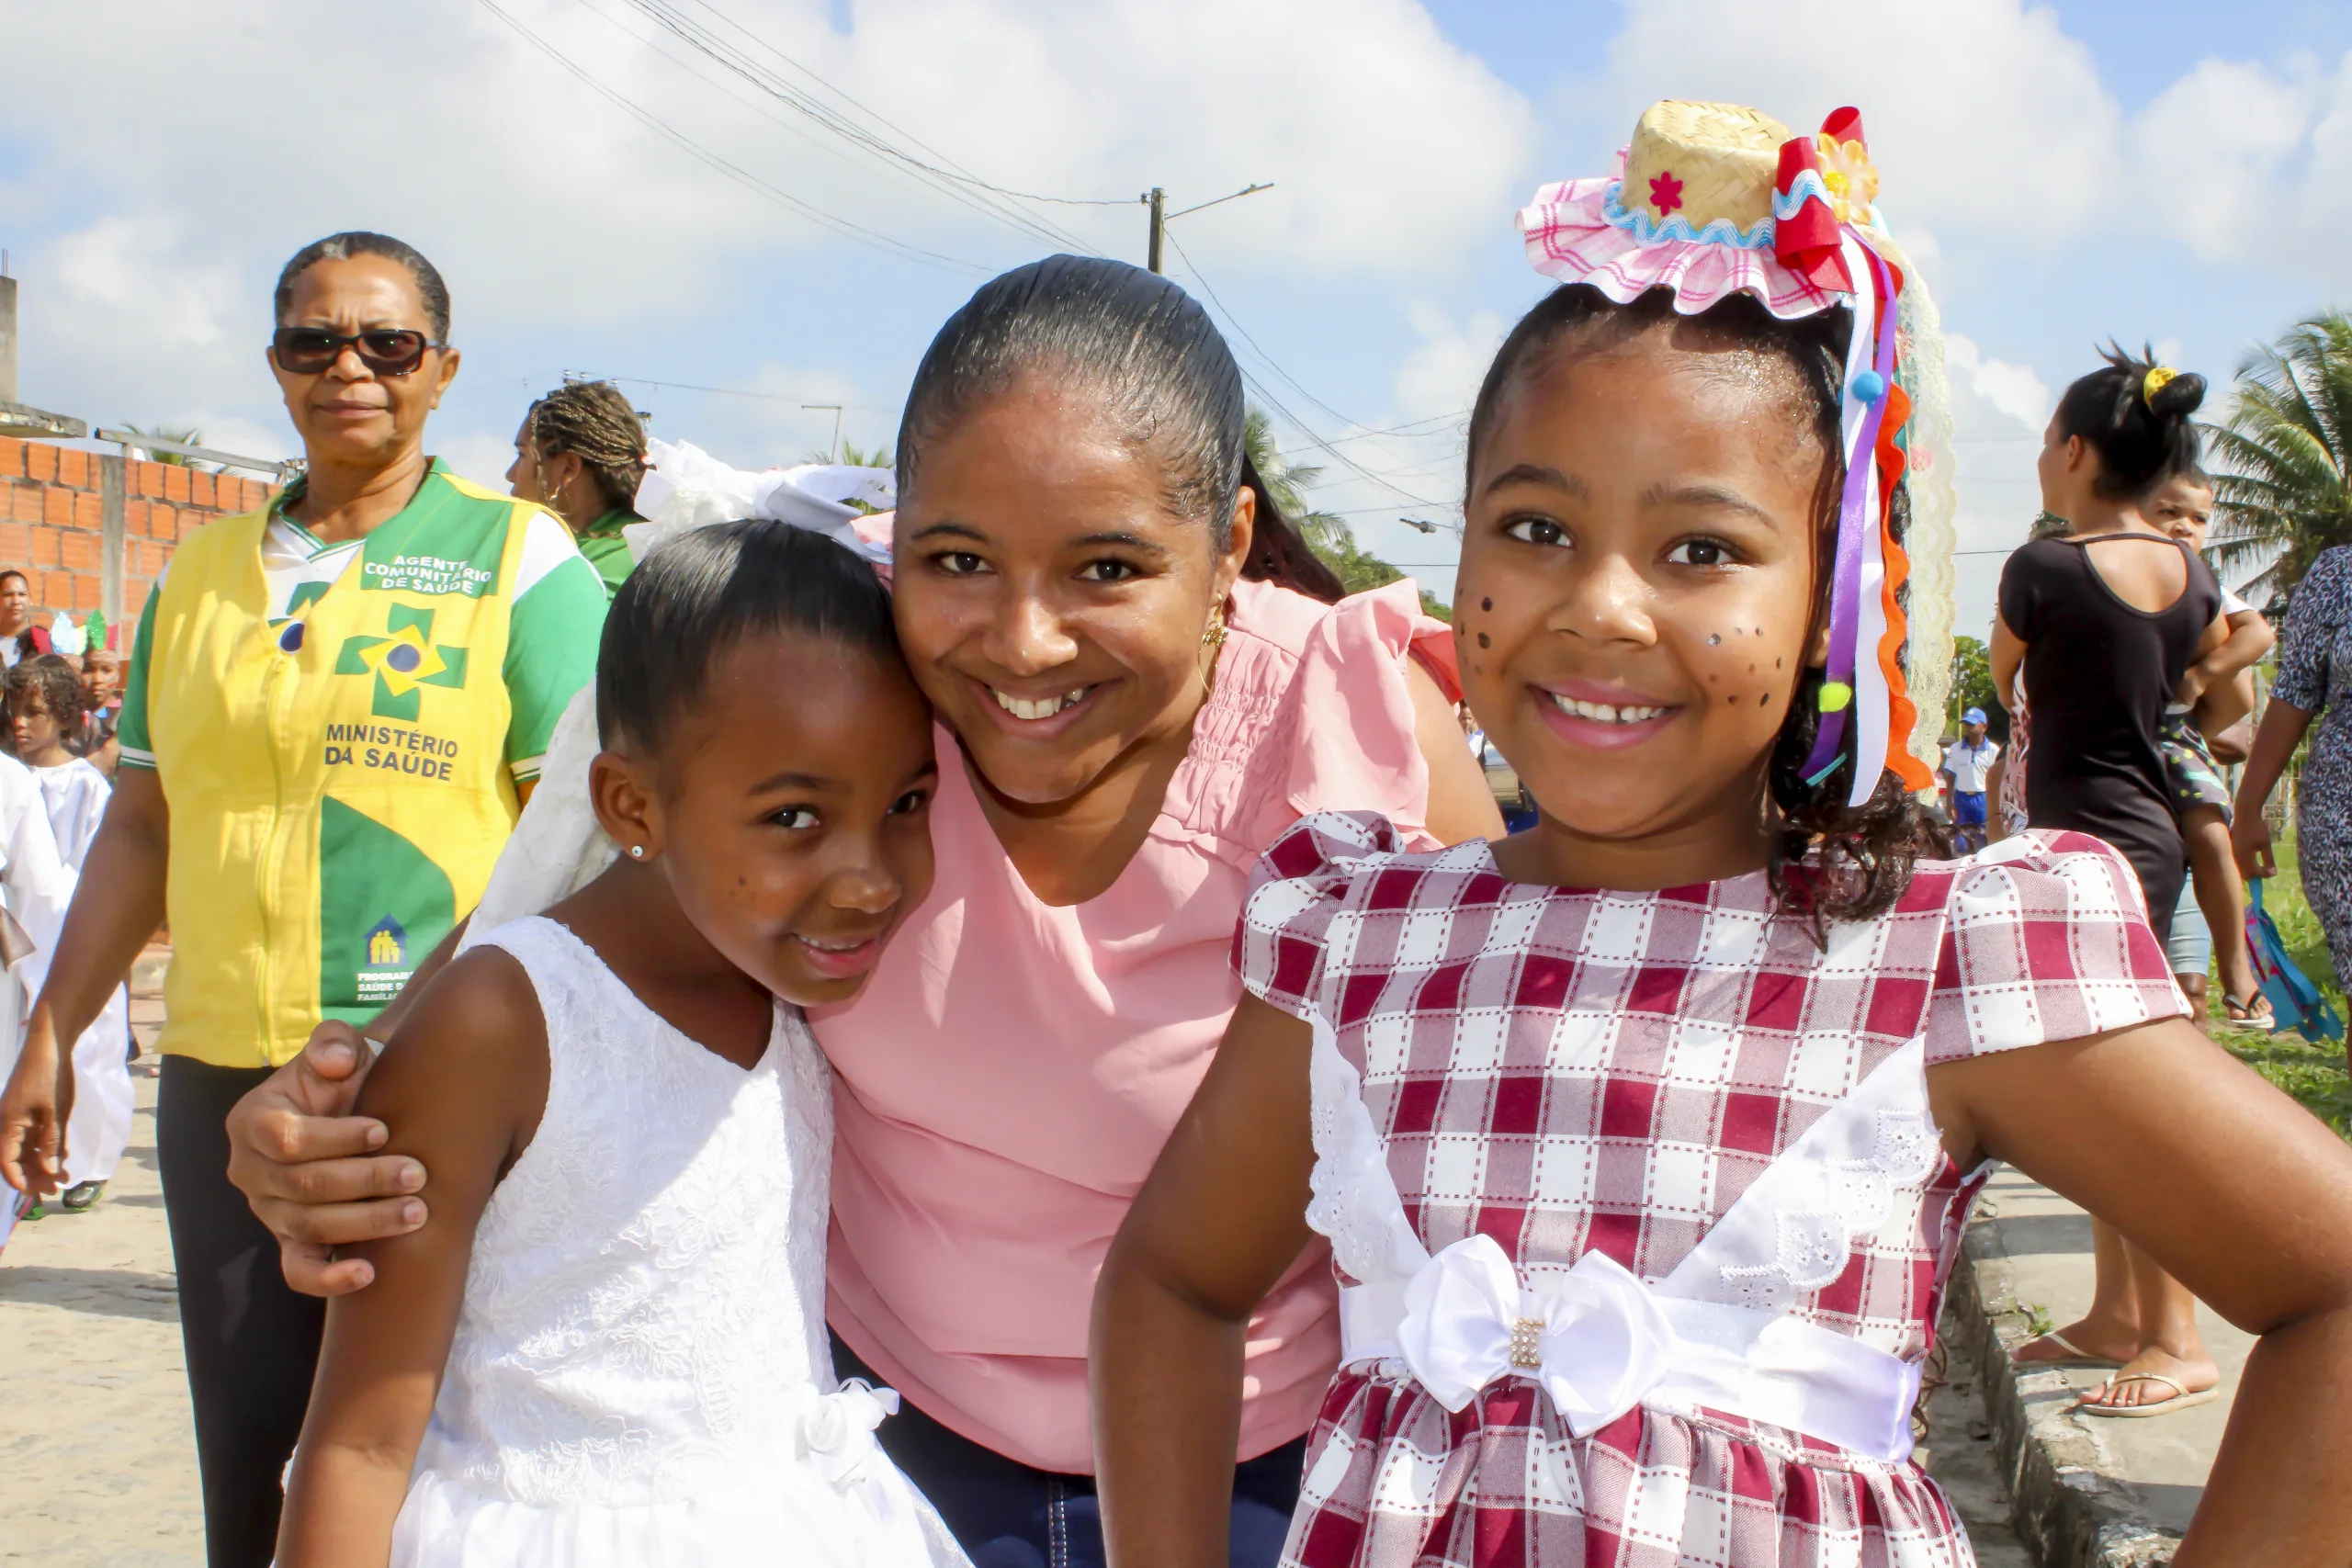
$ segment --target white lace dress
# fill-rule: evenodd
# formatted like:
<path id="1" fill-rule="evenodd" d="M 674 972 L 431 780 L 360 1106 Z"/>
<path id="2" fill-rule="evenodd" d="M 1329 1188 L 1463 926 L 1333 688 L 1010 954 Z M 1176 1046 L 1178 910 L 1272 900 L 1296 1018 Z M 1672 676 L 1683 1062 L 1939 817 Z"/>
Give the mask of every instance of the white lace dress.
<path id="1" fill-rule="evenodd" d="M 831 1130 L 830 1071 L 797 1010 L 780 1008 L 767 1054 L 748 1073 L 694 1043 L 650 1011 L 564 927 L 537 916 L 503 926 L 481 940 L 512 953 L 530 976 L 546 1016 L 550 1071 L 545 1112 L 531 1144 L 495 1190 L 480 1221 L 449 1362 L 395 1532 L 390 1562 L 397 1565 L 792 1564 L 798 1568 L 965 1563 L 933 1510 L 879 1450 L 873 1431 L 897 1404 L 889 1392 L 835 1383 L 822 1317 Z"/>

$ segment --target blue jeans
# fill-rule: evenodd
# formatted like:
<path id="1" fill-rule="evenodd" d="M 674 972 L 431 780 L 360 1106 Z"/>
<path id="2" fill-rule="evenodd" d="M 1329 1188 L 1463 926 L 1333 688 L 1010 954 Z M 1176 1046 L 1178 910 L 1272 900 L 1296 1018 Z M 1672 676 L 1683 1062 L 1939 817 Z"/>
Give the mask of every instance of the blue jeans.
<path id="1" fill-rule="evenodd" d="M 1104 1568 L 1106 1557 L 1093 1477 L 1034 1470 L 950 1430 L 903 1399 L 899 1414 L 884 1422 L 877 1435 L 883 1449 L 934 1506 L 978 1568 Z M 1278 1559 L 1301 1485 L 1306 1438 L 1303 1437 L 1236 1467 L 1228 1554 L 1231 1568 L 1272 1568 Z M 839 1376 L 886 1384 L 834 1335 L 831 1351 Z"/>

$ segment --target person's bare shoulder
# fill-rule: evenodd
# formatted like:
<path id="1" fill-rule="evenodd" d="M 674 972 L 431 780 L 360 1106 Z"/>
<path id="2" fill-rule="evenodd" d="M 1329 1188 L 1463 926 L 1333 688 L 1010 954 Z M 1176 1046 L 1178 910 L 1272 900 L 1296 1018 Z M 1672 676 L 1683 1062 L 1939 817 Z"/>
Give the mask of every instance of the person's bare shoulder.
<path id="1" fill-rule="evenodd" d="M 452 1084 L 462 1084 L 485 1111 L 504 1111 L 524 1129 L 535 1125 L 544 1102 L 548 1075 L 548 1046 L 545 1020 L 535 987 L 518 958 L 503 948 L 482 944 L 461 955 L 431 979 L 401 1021 L 363 1087 L 356 1114 L 381 1117 L 393 1126 L 393 1144 L 401 1144 L 400 1111 L 430 1104 L 437 1120 L 447 1113 L 447 1092 Z"/>

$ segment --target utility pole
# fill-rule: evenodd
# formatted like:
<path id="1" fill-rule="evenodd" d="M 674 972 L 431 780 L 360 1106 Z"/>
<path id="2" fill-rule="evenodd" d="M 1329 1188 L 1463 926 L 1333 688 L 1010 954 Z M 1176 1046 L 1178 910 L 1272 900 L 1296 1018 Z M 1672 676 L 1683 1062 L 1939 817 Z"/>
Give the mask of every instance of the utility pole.
<path id="1" fill-rule="evenodd" d="M 842 428 L 843 405 L 801 405 L 804 412 L 833 412 L 836 417 L 832 442 L 829 451 L 829 460 L 836 465 L 840 462 Z"/>
<path id="2" fill-rule="evenodd" d="M 1227 196 L 1170 214 L 1165 211 L 1165 193 L 1162 187 L 1153 187 L 1139 198 L 1139 202 L 1149 209 L 1149 234 L 1148 251 L 1148 268 L 1154 274 L 1163 273 L 1163 249 L 1166 226 L 1169 221 L 1224 202 L 1272 188 L 1270 182 L 1251 185 Z"/>

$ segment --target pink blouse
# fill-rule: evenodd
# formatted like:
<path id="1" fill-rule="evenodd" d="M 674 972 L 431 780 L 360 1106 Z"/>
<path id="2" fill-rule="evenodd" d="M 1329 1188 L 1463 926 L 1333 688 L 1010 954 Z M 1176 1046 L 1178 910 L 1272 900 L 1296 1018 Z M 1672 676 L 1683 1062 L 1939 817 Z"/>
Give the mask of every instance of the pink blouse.
<path id="1" fill-rule="evenodd" d="M 1427 848 L 1428 768 L 1417 744 L 1404 657 L 1414 647 L 1450 685 L 1454 656 L 1447 628 L 1423 615 L 1408 581 L 1327 606 L 1284 589 L 1238 583 L 1215 685 L 1145 844 L 1107 892 L 1073 908 L 1046 906 L 1023 883 L 981 812 L 952 732 L 940 730 L 941 784 L 933 812 L 937 883 L 892 942 L 860 1000 L 811 1017 L 838 1076 L 828 1318 L 852 1348 L 919 1407 L 966 1437 L 1032 1467 L 1080 1474 L 1092 1471 L 1085 1364 L 1091 1292 L 1110 1239 L 1205 1069 L 1240 993 L 1227 960 L 1253 861 L 1290 822 L 1317 808 L 1360 808 L 1385 814 L 1413 848 Z M 1339 1352 L 1329 1256 L 1318 1242 L 1268 1299 L 1250 1325 L 1239 1458 L 1262 1453 L 1306 1432 Z"/>

